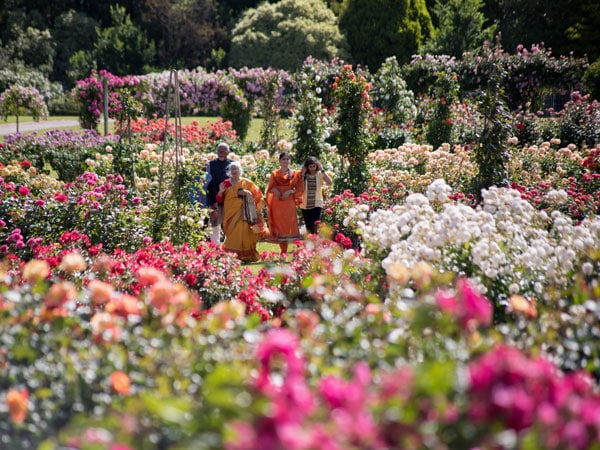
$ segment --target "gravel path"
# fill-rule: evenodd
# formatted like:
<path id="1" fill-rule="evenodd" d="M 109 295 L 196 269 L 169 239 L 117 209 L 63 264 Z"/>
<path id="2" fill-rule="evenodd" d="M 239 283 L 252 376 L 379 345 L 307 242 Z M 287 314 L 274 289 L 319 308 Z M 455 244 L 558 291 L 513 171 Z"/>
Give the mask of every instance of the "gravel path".
<path id="1" fill-rule="evenodd" d="M 79 124 L 78 120 L 74 119 L 67 120 L 42 120 L 38 122 L 29 122 L 19 123 L 19 132 L 41 131 L 51 129 L 56 129 L 68 127 L 78 126 Z M 0 124 L 0 135 L 12 134 L 16 133 L 16 123 L 6 124 Z"/>

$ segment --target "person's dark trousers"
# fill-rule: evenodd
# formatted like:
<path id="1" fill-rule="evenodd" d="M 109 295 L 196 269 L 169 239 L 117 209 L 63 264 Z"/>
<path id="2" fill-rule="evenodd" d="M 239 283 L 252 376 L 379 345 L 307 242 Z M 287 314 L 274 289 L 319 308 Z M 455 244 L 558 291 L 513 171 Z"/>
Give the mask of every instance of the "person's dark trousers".
<path id="1" fill-rule="evenodd" d="M 318 229 L 317 222 L 320 221 L 321 214 L 322 208 L 320 207 L 317 207 L 309 209 L 301 209 L 306 228 L 308 233 L 313 234 L 317 234 Z"/>

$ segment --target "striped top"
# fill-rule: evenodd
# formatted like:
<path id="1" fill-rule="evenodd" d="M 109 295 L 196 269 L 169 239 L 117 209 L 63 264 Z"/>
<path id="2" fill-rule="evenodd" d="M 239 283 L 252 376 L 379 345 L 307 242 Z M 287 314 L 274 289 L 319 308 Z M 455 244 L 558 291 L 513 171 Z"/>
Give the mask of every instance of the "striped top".
<path id="1" fill-rule="evenodd" d="M 317 207 L 323 207 L 323 197 L 322 193 L 323 179 L 323 172 L 318 172 L 314 175 L 305 174 L 304 181 L 304 190 L 300 207 L 302 209 L 311 209 Z"/>

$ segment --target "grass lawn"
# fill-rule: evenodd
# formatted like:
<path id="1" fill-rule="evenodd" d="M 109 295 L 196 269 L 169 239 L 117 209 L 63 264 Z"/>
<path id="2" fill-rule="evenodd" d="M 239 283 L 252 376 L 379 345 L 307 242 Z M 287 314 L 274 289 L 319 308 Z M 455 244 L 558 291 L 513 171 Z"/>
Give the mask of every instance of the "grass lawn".
<path id="1" fill-rule="evenodd" d="M 257 250 L 259 254 L 266 252 L 273 252 L 278 254 L 280 251 L 279 245 L 277 244 L 266 242 L 259 242 L 257 245 Z M 262 268 L 267 264 L 263 261 L 258 261 L 251 263 L 244 263 L 244 266 L 248 267 L 252 271 L 253 275 L 257 275 L 261 268 Z M 289 254 L 291 254 L 296 248 L 295 244 L 290 244 L 288 250 Z M 288 256 L 286 259 L 281 261 L 281 264 L 286 264 L 290 262 L 290 256 Z"/>
<path id="2" fill-rule="evenodd" d="M 57 126 L 55 129 L 52 125 L 52 122 L 67 120 L 73 120 L 78 121 L 78 116 L 50 116 L 47 120 L 39 121 L 45 125 L 45 129 L 40 131 L 40 134 L 47 130 L 53 129 L 74 130 L 81 130 L 80 125 L 68 127 Z M 248 142 L 258 142 L 260 139 L 260 134 L 263 122 L 263 118 L 254 118 L 251 123 L 245 141 Z M 191 117 L 182 117 L 181 121 L 183 125 L 187 125 L 194 121 L 199 122 L 200 126 L 204 126 L 216 122 L 218 118 L 214 116 L 195 116 Z M 19 116 L 19 124 L 33 122 L 32 116 Z M 0 124 L 12 124 L 16 123 L 16 116 L 9 116 L 6 121 L 0 122 Z M 108 122 L 108 134 L 114 133 L 115 129 L 113 120 Z M 287 128 L 283 122 L 279 133 L 282 137 L 286 137 Z M 102 118 L 98 127 L 98 132 L 104 134 L 104 122 Z M 23 134 L 28 134 L 33 133 L 33 131 L 24 131 Z M 0 142 L 3 142 L 3 137 L 0 135 Z M 172 116 L 169 121 L 174 122 Z"/>

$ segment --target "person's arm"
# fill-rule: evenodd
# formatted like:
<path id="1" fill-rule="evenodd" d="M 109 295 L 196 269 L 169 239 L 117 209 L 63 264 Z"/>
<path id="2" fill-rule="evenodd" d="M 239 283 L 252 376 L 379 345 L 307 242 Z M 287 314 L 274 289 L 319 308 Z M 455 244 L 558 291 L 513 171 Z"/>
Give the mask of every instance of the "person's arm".
<path id="1" fill-rule="evenodd" d="M 326 172 L 322 170 L 323 178 L 324 183 L 328 186 L 331 186 L 332 184 L 332 180 Z"/>
<path id="2" fill-rule="evenodd" d="M 275 177 L 273 173 L 270 176 L 268 185 L 265 192 L 268 197 L 269 192 L 273 194 L 275 198 L 279 199 L 281 194 L 279 190 L 275 185 Z"/>
<path id="3" fill-rule="evenodd" d="M 292 176 L 291 189 L 287 191 L 283 195 L 284 200 L 290 196 L 294 196 L 295 197 L 303 192 L 304 180 L 302 171 L 293 171 Z"/>
<path id="4" fill-rule="evenodd" d="M 231 185 L 231 183 L 225 183 L 229 180 L 226 180 L 219 184 L 219 190 L 217 194 L 216 193 L 216 198 L 217 202 L 222 203 L 224 200 L 225 194 L 227 190 Z"/>

